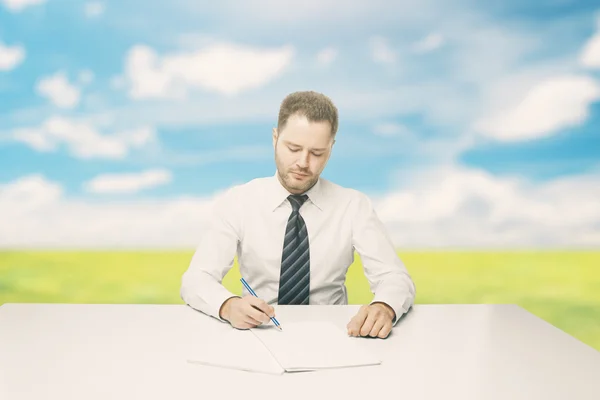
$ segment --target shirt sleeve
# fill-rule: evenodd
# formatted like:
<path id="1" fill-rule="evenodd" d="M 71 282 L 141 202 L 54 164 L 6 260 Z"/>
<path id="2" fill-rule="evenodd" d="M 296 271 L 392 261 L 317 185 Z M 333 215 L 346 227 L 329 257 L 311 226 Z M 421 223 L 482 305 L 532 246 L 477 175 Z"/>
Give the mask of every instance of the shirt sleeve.
<path id="1" fill-rule="evenodd" d="M 414 303 L 416 292 L 416 287 L 404 264 L 399 257 L 395 248 L 383 224 L 378 217 L 369 198 L 360 192 L 355 202 L 353 226 L 352 230 L 353 244 L 354 248 L 361 257 L 364 271 L 374 297 L 371 303 L 382 302 L 390 306 L 395 312 L 396 316 L 394 320 L 394 326 L 402 315 L 407 312 Z"/>
<path id="2" fill-rule="evenodd" d="M 237 296 L 222 285 L 223 278 L 232 267 L 240 238 L 241 219 L 239 211 L 239 198 L 236 198 L 236 187 L 230 189 L 216 199 L 208 216 L 207 224 L 187 270 L 182 277 L 180 293 L 182 300 L 191 307 L 225 322 L 219 315 L 221 305 L 229 298 Z"/>

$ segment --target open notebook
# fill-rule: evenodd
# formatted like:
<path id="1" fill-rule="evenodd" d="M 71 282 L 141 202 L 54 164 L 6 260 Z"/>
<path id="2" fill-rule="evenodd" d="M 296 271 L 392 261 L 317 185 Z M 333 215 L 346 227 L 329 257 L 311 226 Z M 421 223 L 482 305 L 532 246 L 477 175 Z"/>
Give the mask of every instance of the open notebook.
<path id="1" fill-rule="evenodd" d="M 330 322 L 290 322 L 285 324 L 281 332 L 272 324 L 248 330 L 239 330 L 232 328 L 222 335 L 213 343 L 196 343 L 191 350 L 188 362 L 226 368 L 274 374 L 281 374 L 285 372 L 308 371 L 323 369 L 376 365 L 381 364 L 381 360 L 366 349 L 359 341 L 364 339 L 350 337 L 343 331 Z"/>

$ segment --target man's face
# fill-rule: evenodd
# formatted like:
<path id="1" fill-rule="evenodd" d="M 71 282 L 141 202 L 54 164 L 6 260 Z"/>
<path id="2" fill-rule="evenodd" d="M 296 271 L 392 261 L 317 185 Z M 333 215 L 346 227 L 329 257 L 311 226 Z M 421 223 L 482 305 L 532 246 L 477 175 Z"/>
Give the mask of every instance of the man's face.
<path id="1" fill-rule="evenodd" d="M 334 141 L 332 136 L 330 122 L 309 122 L 304 116 L 292 115 L 283 130 L 278 132 L 276 127 L 273 131 L 273 143 L 275 151 L 275 159 L 279 179 L 282 184 L 290 193 L 299 194 L 305 192 L 315 184 L 328 161 Z"/>

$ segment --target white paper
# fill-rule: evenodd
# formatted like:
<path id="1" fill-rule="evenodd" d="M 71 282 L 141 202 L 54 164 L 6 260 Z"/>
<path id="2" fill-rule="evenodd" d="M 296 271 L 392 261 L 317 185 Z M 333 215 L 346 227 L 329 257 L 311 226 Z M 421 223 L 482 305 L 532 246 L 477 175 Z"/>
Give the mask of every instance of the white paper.
<path id="1" fill-rule="evenodd" d="M 347 333 L 329 322 L 286 322 L 283 326 L 283 331 L 267 326 L 251 329 L 252 333 L 261 341 L 281 366 L 287 371 L 304 371 L 333 368 L 340 368 L 381 364 L 380 360 L 364 348 L 359 342 L 360 338 L 349 337 Z"/>
<path id="2" fill-rule="evenodd" d="M 210 366 L 253 372 L 280 375 L 286 372 L 311 371 L 323 369 L 377 365 L 382 362 L 360 343 L 361 338 L 349 337 L 346 332 L 328 322 L 286 322 L 281 331 L 271 324 L 247 330 L 230 329 L 222 333 L 206 336 L 202 342 L 194 343 L 188 362 Z"/>
<path id="3" fill-rule="evenodd" d="M 188 358 L 188 362 L 196 364 L 200 364 L 215 367 L 226 368 L 261 373 L 280 375 L 284 373 L 284 369 L 276 361 L 269 352 L 250 330 L 240 330 L 233 328 L 217 337 L 212 337 L 208 340 L 193 344 Z"/>

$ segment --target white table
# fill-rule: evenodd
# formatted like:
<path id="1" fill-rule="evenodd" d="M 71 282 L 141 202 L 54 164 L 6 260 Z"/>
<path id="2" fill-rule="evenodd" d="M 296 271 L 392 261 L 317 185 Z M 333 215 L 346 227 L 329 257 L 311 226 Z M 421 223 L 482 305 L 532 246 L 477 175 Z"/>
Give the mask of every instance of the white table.
<path id="1" fill-rule="evenodd" d="M 193 340 L 202 340 L 231 327 L 183 305 L 3 304 L 0 308 L 0 399 L 4 400 L 183 399 L 320 399 L 328 396 L 332 399 L 466 399 L 493 400 L 497 399 L 600 400 L 600 353 L 515 305 L 417 305 L 396 326 L 388 339 L 360 339 L 384 360 L 379 366 L 286 374 L 279 376 L 224 369 L 188 363 L 186 357 Z M 280 322 L 296 320 L 331 320 L 343 328 L 359 306 L 275 306 Z"/>

